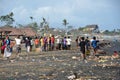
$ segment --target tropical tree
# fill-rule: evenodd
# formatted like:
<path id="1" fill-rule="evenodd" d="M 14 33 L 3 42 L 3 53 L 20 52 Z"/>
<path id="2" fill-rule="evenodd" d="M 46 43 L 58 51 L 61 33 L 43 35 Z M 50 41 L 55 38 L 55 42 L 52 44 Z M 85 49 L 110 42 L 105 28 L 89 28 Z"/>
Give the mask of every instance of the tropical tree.
<path id="1" fill-rule="evenodd" d="M 45 24 L 47 23 L 45 18 L 43 16 L 42 21 L 41 23 L 40 21 L 40 28 L 44 28 Z"/>
<path id="2" fill-rule="evenodd" d="M 110 34 L 111 32 L 108 30 L 106 30 L 102 33 L 106 34 Z"/>
<path id="3" fill-rule="evenodd" d="M 30 16 L 30 19 L 33 20 L 33 18 L 34 17 Z"/>
<path id="4" fill-rule="evenodd" d="M 15 24 L 20 28 L 22 28 L 25 27 L 21 24 Z"/>
<path id="5" fill-rule="evenodd" d="M 49 25 L 45 18 L 43 16 L 42 21 L 41 23 L 40 21 L 40 27 L 42 34 L 47 32 L 49 29 Z"/>
<path id="6" fill-rule="evenodd" d="M 32 27 L 36 32 L 38 30 L 38 26 L 37 22 L 32 23 L 33 26 Z"/>
<path id="7" fill-rule="evenodd" d="M 67 33 L 67 29 L 68 31 L 67 26 L 69 24 L 66 19 L 63 19 L 63 24 L 65 27 L 66 35 Z"/>
<path id="8" fill-rule="evenodd" d="M 79 31 L 83 31 L 85 27 L 79 27 L 78 29 Z"/>
<path id="9" fill-rule="evenodd" d="M 33 21 L 33 19 L 34 19 L 31 15 L 29 18 L 31 19 L 31 24 L 35 23 Z M 32 25 L 31 25 L 32 27 L 34 26 Z"/>
<path id="10" fill-rule="evenodd" d="M 14 21 L 15 21 L 13 17 L 14 15 L 14 13 L 12 12 L 6 15 L 0 16 L 0 21 L 4 23 L 6 24 L 4 25 L 11 26 L 11 23 L 12 25 Z"/>
<path id="11" fill-rule="evenodd" d="M 31 19 L 31 23 L 27 25 L 29 26 L 35 30 L 36 32 L 38 30 L 38 26 L 37 22 L 34 21 L 34 17 L 30 16 L 29 18 Z"/>
<path id="12" fill-rule="evenodd" d="M 63 24 L 65 27 L 69 24 L 65 18 L 63 21 Z"/>

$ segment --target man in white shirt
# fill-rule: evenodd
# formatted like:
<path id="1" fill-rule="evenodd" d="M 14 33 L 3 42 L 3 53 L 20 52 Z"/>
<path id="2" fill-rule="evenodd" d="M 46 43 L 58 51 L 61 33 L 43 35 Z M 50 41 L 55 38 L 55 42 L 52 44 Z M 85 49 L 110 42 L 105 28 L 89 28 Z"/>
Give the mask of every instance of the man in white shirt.
<path id="1" fill-rule="evenodd" d="M 72 41 L 68 35 L 67 42 L 67 49 L 70 50 L 71 48 L 71 41 Z"/>
<path id="2" fill-rule="evenodd" d="M 57 39 L 57 43 L 56 41 L 57 45 L 57 49 L 61 50 L 61 40 L 59 36 Z"/>
<path id="3" fill-rule="evenodd" d="M 17 56 L 20 52 L 21 54 L 21 43 L 22 39 L 21 41 L 20 36 L 17 36 L 19 37 L 15 38 L 16 46 L 16 48 Z"/>

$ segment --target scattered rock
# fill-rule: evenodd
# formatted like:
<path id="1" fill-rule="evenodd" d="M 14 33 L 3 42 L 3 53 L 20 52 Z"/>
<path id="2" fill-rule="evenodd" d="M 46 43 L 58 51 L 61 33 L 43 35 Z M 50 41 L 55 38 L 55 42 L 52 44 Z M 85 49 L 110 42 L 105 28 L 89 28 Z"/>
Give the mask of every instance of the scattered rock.
<path id="1" fill-rule="evenodd" d="M 72 56 L 72 59 L 77 59 L 77 57 L 76 56 Z"/>
<path id="2" fill-rule="evenodd" d="M 73 74 L 74 75 L 71 75 L 67 77 L 69 79 L 67 80 L 72 80 L 76 78 L 77 77 Z"/>

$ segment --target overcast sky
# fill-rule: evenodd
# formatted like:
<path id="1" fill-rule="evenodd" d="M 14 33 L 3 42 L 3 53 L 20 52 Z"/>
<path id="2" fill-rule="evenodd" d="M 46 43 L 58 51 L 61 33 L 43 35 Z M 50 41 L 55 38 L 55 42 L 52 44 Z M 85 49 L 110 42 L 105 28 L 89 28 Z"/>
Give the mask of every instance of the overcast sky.
<path id="1" fill-rule="evenodd" d="M 34 21 L 38 21 L 36 22 L 39 23 L 42 21 L 42 17 L 45 17 L 49 23 L 51 27 L 63 27 L 62 22 L 63 19 L 68 19 L 66 20 L 70 23 L 68 24 L 71 25 L 77 28 L 77 27 L 81 26 L 81 27 L 86 25 L 93 24 L 98 24 L 98 25 L 102 31 L 103 30 L 109 29 L 107 30 L 117 29 L 119 28 L 120 30 L 120 0 L 0 0 L 0 16 L 3 15 L 5 15 L 11 12 L 15 13 L 14 14 L 15 24 L 27 24 L 31 22 L 30 18 L 28 17 L 32 16 L 34 17 Z"/>

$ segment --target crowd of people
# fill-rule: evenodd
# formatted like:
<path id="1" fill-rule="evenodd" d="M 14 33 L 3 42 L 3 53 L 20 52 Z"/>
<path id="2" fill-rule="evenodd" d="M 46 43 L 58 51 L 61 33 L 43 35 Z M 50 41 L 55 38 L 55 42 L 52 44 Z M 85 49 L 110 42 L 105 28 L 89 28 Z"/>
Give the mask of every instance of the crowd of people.
<path id="1" fill-rule="evenodd" d="M 15 47 L 16 56 L 17 54 L 19 57 L 19 52 L 20 54 L 23 46 L 22 44 L 24 44 L 26 49 L 27 54 L 28 53 L 32 51 L 34 46 L 35 49 L 38 49 L 39 47 L 40 51 L 46 51 L 61 50 L 70 50 L 71 48 L 71 41 L 72 41 L 70 37 L 69 36 L 67 37 L 63 37 L 63 38 L 59 36 L 56 38 L 55 39 L 54 35 L 51 36 L 44 36 L 32 38 L 33 37 L 26 37 L 20 38 L 22 37 L 18 36 L 11 41 L 12 40 L 8 37 L 10 36 L 6 36 L 6 38 L 2 38 L 1 42 L 0 40 L 1 47 L 0 45 L 1 49 L 1 53 L 3 56 L 8 58 L 11 54 L 13 51 L 13 47 Z M 5 56 L 6 51 L 7 53 Z M 8 54 L 9 52 L 9 56 Z"/>
<path id="2" fill-rule="evenodd" d="M 71 40 L 70 36 L 66 37 L 59 37 L 61 36 L 56 37 L 53 35 L 51 36 L 47 37 L 49 36 L 34 37 L 36 38 L 26 37 L 22 38 L 19 36 L 17 36 L 12 42 L 11 40 L 9 37 L 10 36 L 6 36 L 5 40 L 4 37 L 1 41 L 1 54 L 5 57 L 9 58 L 10 57 L 12 52 L 13 52 L 13 47 L 15 47 L 15 51 L 17 56 L 19 56 L 20 52 L 21 53 L 22 48 L 23 44 L 22 46 L 23 42 L 25 44 L 26 52 L 28 53 L 32 51 L 33 49 L 33 45 L 35 49 L 39 49 L 41 51 L 46 51 L 61 50 L 70 50 L 71 48 L 71 44 L 72 40 Z M 79 47 L 82 54 L 83 60 L 86 60 L 86 53 L 88 53 L 89 55 L 90 51 L 91 47 L 92 47 L 94 51 L 94 55 L 95 55 L 98 48 L 98 47 L 97 43 L 100 41 L 96 40 L 96 37 L 92 37 L 94 38 L 91 40 L 87 37 L 86 38 L 84 37 L 77 37 L 76 40 L 73 40 L 77 42 L 76 43 L 77 48 Z M 15 43 L 13 43 L 14 40 Z"/>
<path id="3" fill-rule="evenodd" d="M 47 51 L 60 50 L 70 50 L 71 46 L 71 41 L 72 41 L 69 36 L 67 39 L 67 37 L 61 38 L 59 35 L 56 39 L 53 34 L 51 37 L 49 37 L 43 36 L 45 37 L 41 36 L 40 38 L 38 37 L 37 36 L 34 40 L 35 48 L 40 48 L 40 51 Z"/>

